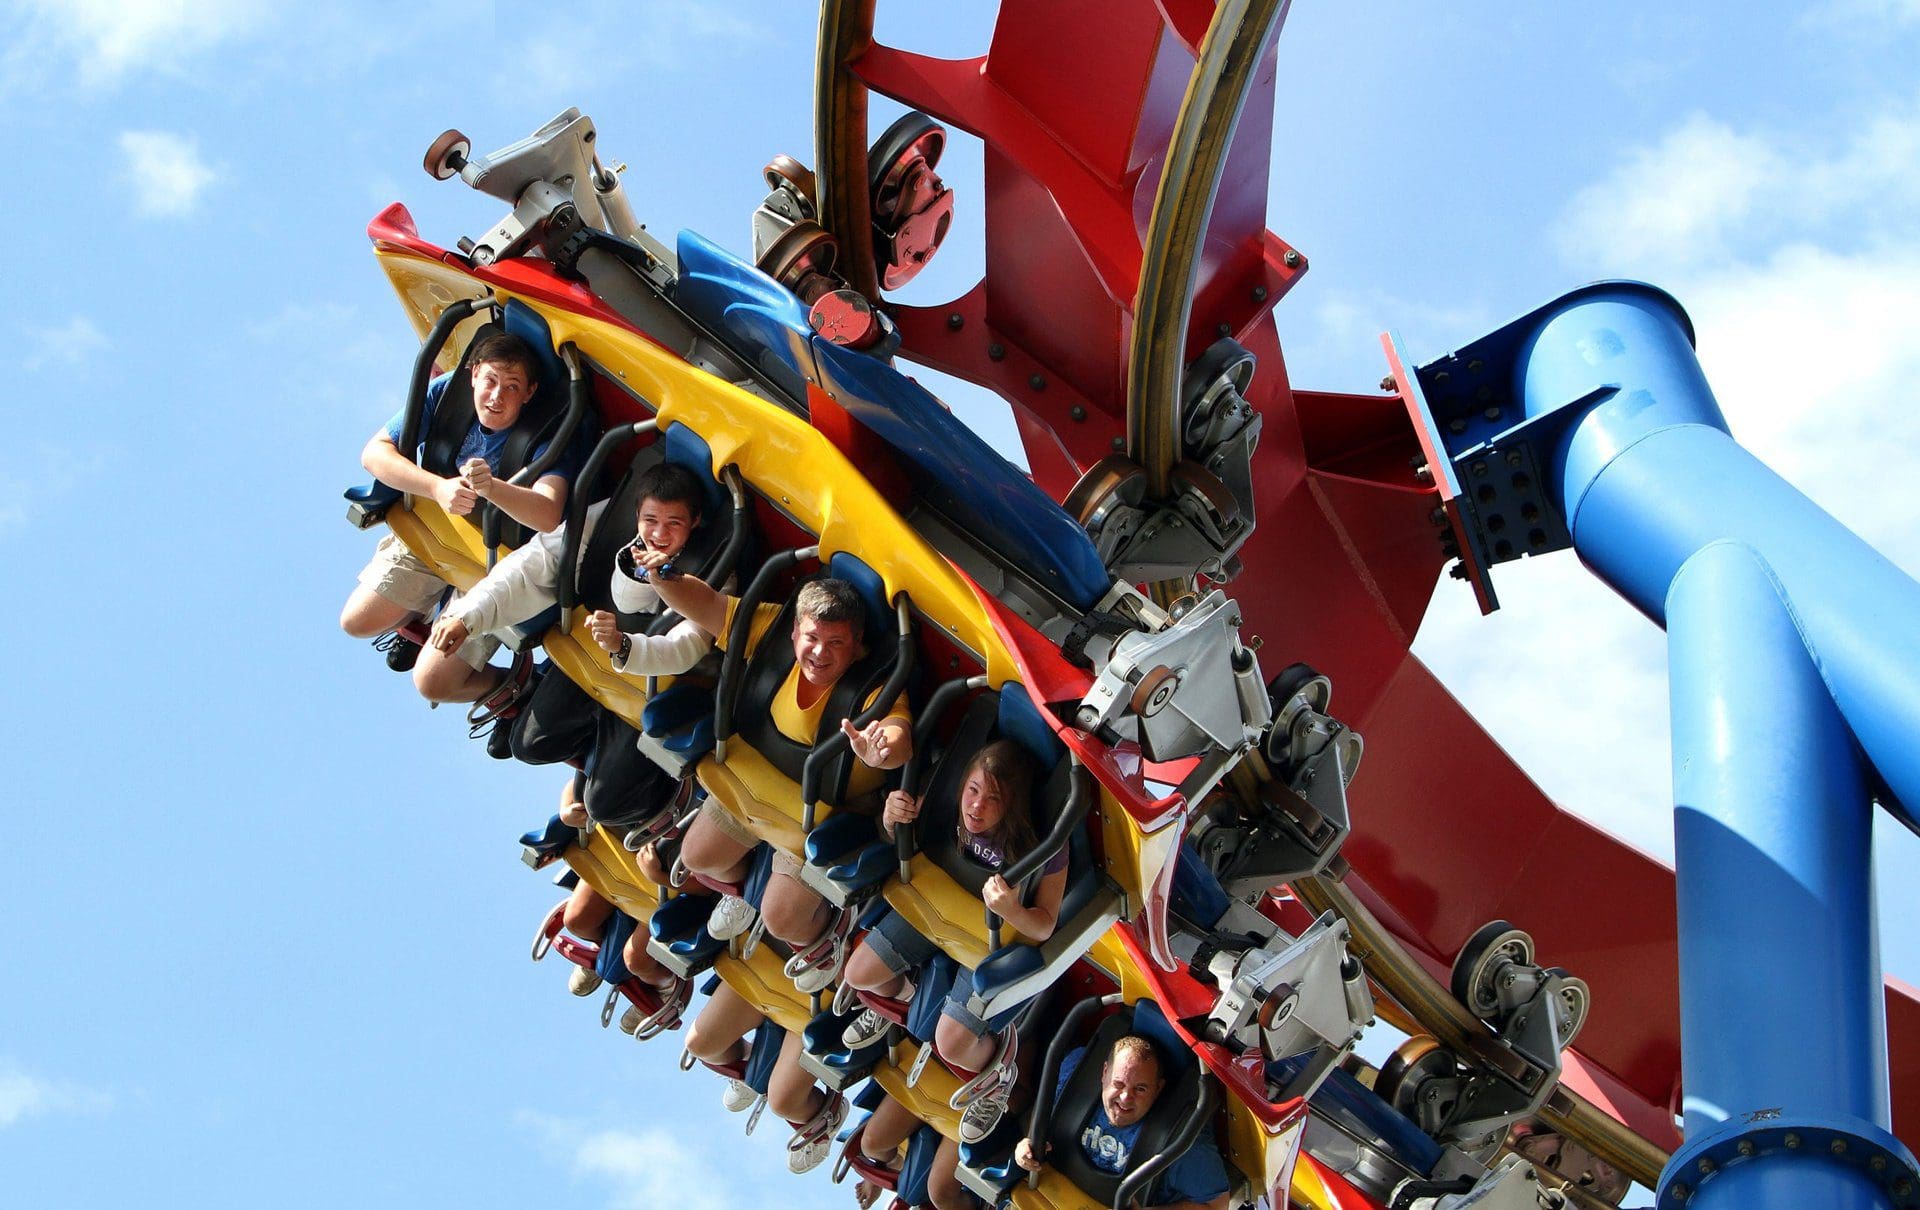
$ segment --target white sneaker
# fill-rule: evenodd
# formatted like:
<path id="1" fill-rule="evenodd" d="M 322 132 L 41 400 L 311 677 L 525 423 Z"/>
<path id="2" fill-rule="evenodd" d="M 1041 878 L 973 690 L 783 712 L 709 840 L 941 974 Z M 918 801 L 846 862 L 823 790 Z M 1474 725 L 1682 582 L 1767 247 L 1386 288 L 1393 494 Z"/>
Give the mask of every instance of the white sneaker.
<path id="1" fill-rule="evenodd" d="M 785 965 L 784 971 L 801 994 L 810 995 L 822 991 L 837 981 L 845 963 L 848 937 L 842 926 L 843 920 L 830 924 L 826 933 L 805 949 L 794 954 Z"/>
<path id="2" fill-rule="evenodd" d="M 891 1023 L 870 1008 L 866 1008 L 843 1030 L 842 1043 L 850 1050 L 858 1050 L 878 1042 L 886 1036 Z"/>
<path id="3" fill-rule="evenodd" d="M 960 1143 L 972 1145 L 979 1143 L 991 1134 L 1001 1121 L 1007 1109 L 1002 1094 L 980 1098 L 967 1106 L 961 1116 L 958 1127 L 958 1135 Z"/>
<path id="4" fill-rule="evenodd" d="M 601 976 L 591 968 L 575 966 L 569 977 L 569 990 L 576 996 L 585 997 L 593 994 L 602 984 Z"/>
<path id="5" fill-rule="evenodd" d="M 725 1081 L 721 1105 L 729 1112 L 736 1113 L 744 1111 L 753 1105 L 759 1094 L 743 1080 L 728 1077 Z"/>
<path id="6" fill-rule="evenodd" d="M 711 912 L 705 926 L 708 936 L 717 941 L 728 941 L 744 932 L 752 926 L 759 911 L 741 897 L 723 894 Z"/>
<path id="7" fill-rule="evenodd" d="M 839 1093 L 832 1093 L 828 1102 L 814 1118 L 799 1127 L 788 1146 L 788 1163 L 791 1174 L 803 1174 L 819 1166 L 831 1153 L 835 1133 L 846 1118 L 848 1103 Z"/>

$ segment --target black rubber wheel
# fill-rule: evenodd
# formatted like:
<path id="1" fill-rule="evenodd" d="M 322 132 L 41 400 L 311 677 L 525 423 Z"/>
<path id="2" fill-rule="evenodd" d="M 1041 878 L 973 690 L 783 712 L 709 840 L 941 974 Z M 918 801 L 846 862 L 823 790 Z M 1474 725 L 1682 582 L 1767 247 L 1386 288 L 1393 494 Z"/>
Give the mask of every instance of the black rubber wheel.
<path id="1" fill-rule="evenodd" d="M 1523 965 L 1532 963 L 1534 949 L 1531 937 L 1506 920 L 1493 920 L 1477 930 L 1462 947 L 1453 963 L 1450 981 L 1450 990 L 1454 998 L 1477 1017 L 1487 1022 L 1498 1010 L 1497 990 L 1490 983 L 1494 964 L 1502 954 Z"/>

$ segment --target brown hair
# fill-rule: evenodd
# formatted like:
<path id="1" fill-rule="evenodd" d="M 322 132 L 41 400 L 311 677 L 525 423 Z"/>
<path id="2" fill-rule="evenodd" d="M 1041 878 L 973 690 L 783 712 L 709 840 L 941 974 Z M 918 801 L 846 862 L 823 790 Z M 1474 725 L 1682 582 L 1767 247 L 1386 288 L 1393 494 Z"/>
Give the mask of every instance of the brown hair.
<path id="1" fill-rule="evenodd" d="M 486 363 L 517 365 L 521 368 L 530 386 L 538 386 L 540 369 L 536 355 L 531 345 L 518 335 L 502 331 L 490 334 L 478 342 L 468 359 L 469 364 L 475 366 Z"/>
<path id="2" fill-rule="evenodd" d="M 1005 808 L 1000 820 L 982 839 L 1000 850 L 1003 855 L 1003 869 L 1034 848 L 1038 842 L 1032 815 L 1034 762 L 1022 747 L 1013 741 L 1001 739 L 982 747 L 967 765 L 962 777 L 962 787 L 967 778 L 977 772 L 991 780 L 997 788 Z M 964 823 L 956 820 L 956 827 L 964 829 Z"/>
<path id="3" fill-rule="evenodd" d="M 800 588 L 795 600 L 796 616 L 810 618 L 820 623 L 847 622 L 856 640 L 862 639 L 866 618 L 866 609 L 857 590 L 847 581 L 830 577 L 809 581 Z"/>

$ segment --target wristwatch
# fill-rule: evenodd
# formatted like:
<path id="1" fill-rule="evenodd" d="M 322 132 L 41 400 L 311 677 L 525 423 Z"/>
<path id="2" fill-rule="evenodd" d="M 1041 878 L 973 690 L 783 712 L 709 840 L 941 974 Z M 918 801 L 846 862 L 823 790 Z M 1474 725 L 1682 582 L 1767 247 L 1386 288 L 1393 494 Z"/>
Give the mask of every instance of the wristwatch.
<path id="1" fill-rule="evenodd" d="M 630 635 L 622 634 L 621 643 L 617 655 L 617 661 L 623 666 L 627 661 L 632 651 L 632 639 Z"/>

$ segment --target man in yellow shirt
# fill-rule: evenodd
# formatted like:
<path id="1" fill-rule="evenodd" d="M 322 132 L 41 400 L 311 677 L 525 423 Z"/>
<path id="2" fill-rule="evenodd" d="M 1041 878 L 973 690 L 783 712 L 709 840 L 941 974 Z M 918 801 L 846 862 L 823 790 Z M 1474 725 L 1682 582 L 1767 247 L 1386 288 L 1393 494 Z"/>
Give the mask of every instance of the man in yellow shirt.
<path id="1" fill-rule="evenodd" d="M 792 633 L 794 664 L 768 705 L 773 726 L 795 744 L 816 744 L 824 710 L 838 680 L 864 655 L 865 608 L 856 590 L 844 580 L 822 579 L 804 584 L 796 597 Z M 773 871 L 762 900 L 766 929 L 796 951 L 788 972 L 803 993 L 822 991 L 837 978 L 845 956 L 846 929 L 838 927 L 837 912 L 798 878 L 799 862 L 787 853 L 776 853 Z M 839 720 L 859 765 L 849 777 L 848 801 L 875 796 L 885 771 L 902 766 L 912 754 L 911 722 L 903 695 L 884 716 L 863 729 Z M 702 810 L 682 843 L 681 858 L 689 869 L 718 881 L 738 883 L 745 879 L 758 839 L 724 810 Z M 715 636 L 722 650 L 740 602 L 694 578 L 654 578 L 663 603 Z M 752 924 L 754 908 L 734 896 L 725 896 L 706 925 L 716 940 L 738 935 Z M 782 607 L 771 603 L 758 606 L 750 624 L 745 655 L 750 656 L 778 620 Z"/>

